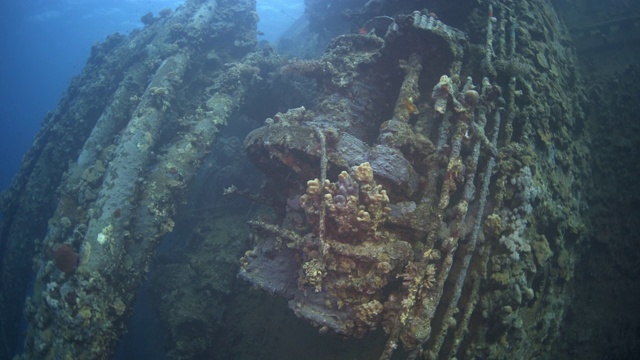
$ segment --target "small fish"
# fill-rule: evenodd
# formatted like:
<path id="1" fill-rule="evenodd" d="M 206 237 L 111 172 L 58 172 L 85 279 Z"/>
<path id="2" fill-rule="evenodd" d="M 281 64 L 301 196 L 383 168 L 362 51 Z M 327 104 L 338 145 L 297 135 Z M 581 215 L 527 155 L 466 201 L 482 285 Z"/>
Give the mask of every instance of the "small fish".
<path id="1" fill-rule="evenodd" d="M 366 35 L 370 32 L 369 31 L 367 28 L 363 27 L 361 27 L 358 32 L 361 35 Z"/>

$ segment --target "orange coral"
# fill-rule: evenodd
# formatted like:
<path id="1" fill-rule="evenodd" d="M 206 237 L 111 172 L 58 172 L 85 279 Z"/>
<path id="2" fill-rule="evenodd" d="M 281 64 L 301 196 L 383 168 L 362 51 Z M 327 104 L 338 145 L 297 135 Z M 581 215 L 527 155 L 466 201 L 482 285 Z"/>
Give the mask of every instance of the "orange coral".
<path id="1" fill-rule="evenodd" d="M 411 97 L 403 99 L 402 103 L 404 107 L 405 107 L 409 114 L 414 114 L 418 113 L 418 111 L 417 106 L 413 103 L 413 99 Z"/>

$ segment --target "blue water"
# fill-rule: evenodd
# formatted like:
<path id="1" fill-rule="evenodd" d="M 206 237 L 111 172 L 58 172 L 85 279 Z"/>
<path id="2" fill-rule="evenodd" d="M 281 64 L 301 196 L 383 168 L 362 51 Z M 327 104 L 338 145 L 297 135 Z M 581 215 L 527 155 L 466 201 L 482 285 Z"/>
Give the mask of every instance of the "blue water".
<path id="1" fill-rule="evenodd" d="M 5 189 L 19 169 L 22 156 L 29 148 L 45 114 L 49 111 L 53 111 L 72 77 L 81 71 L 89 54 L 90 46 L 115 32 L 126 33 L 137 27 L 141 27 L 140 17 L 148 12 L 156 14 L 163 8 L 176 8 L 183 0 L 23 0 L 17 1 L 3 0 L 0 5 L 0 190 Z M 258 28 L 263 34 L 259 40 L 275 41 L 303 11 L 303 0 L 258 0 L 257 4 L 260 21 Z"/>

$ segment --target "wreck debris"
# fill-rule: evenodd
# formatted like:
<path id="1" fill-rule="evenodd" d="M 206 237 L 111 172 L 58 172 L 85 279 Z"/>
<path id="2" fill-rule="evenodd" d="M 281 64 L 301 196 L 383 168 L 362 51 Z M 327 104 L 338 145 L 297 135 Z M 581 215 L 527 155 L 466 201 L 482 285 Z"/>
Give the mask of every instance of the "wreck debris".
<path id="1" fill-rule="evenodd" d="M 420 95 L 418 87 L 419 76 L 422 69 L 420 57 L 416 54 L 412 54 L 407 62 L 399 64 L 401 68 L 405 73 L 404 79 L 400 88 L 399 95 L 394 110 L 394 119 L 404 122 L 408 122 L 410 116 L 420 113 L 415 103 Z"/>
<path id="2" fill-rule="evenodd" d="M 266 169 L 280 165 L 293 170 L 299 183 L 306 183 L 306 192 L 299 199 L 306 216 L 307 226 L 286 221 L 292 210 L 287 211 L 280 231 L 294 230 L 301 239 L 290 242 L 284 251 L 298 250 L 296 260 L 286 266 L 297 269 L 286 281 L 297 278 L 297 289 L 284 292 L 294 313 L 319 327 L 320 331 L 360 337 L 381 326 L 389 336 L 381 358 L 389 359 L 400 345 L 410 358 L 457 357 L 461 351 L 475 351 L 479 339 L 468 332 L 471 319 L 480 315 L 501 317 L 490 302 L 502 303 L 499 293 L 481 293 L 481 284 L 498 269 L 496 261 L 504 261 L 504 250 L 496 239 L 509 234 L 521 245 L 507 244 L 513 251 L 530 253 L 524 241 L 530 220 L 520 219 L 516 230 L 501 222 L 494 227 L 488 224 L 514 204 L 513 191 L 538 193 L 532 183 L 515 188 L 506 179 L 519 171 L 528 174 L 530 163 L 507 156 L 515 150 L 513 141 L 529 141 L 523 133 L 514 131 L 514 121 L 523 108 L 515 102 L 520 93 L 517 76 L 526 76 L 526 72 L 505 72 L 502 65 L 517 57 L 515 30 L 518 26 L 512 8 L 491 2 L 484 18 L 486 35 L 481 54 L 467 58 L 470 45 L 464 33 L 447 26 L 428 13 L 418 12 L 397 16 L 383 37 L 384 44 L 373 53 L 355 45 L 346 53 L 340 42 L 356 41 L 346 37 L 332 44 L 317 65 L 330 70 L 326 79 L 316 70 L 306 72 L 325 86 L 327 98 L 341 96 L 330 90 L 345 88 L 355 79 L 373 95 L 394 98 L 394 102 L 370 103 L 392 119 L 371 118 L 372 122 L 380 125 L 378 136 L 365 132 L 340 131 L 325 143 L 321 154 L 315 133 L 332 129 L 351 129 L 346 124 L 360 120 L 342 116 L 339 108 L 321 105 L 302 112 L 278 114 L 278 119 L 248 135 L 246 145 L 250 156 L 276 183 L 280 176 Z M 355 174 L 370 169 L 372 182 L 384 188 L 388 202 L 381 206 L 389 209 L 382 218 L 370 216 L 362 190 L 364 185 Z M 262 238 L 242 263 L 256 274 L 275 269 L 275 258 L 259 254 L 266 250 L 278 252 L 277 247 L 267 245 L 274 238 Z M 382 89 L 370 73 L 390 63 L 400 68 L 404 76 L 395 89 Z M 527 265 L 503 264 L 511 267 L 520 293 L 530 301 L 534 294 L 527 284 L 533 274 Z M 337 182 L 314 180 L 314 169 L 307 164 L 319 164 L 326 151 L 328 173 L 339 174 Z M 350 57 L 368 65 L 355 77 L 342 64 Z M 411 174 L 396 182 L 388 168 L 399 166 Z M 313 143 L 300 143 L 286 134 L 305 134 Z M 511 213 L 511 218 L 534 216 L 529 209 Z M 261 287 L 260 280 L 244 270 L 241 276 Z M 474 86 L 472 76 L 462 77 L 466 73 L 481 74 L 481 85 Z M 514 195 L 523 199 L 521 207 L 531 203 L 531 195 Z M 421 98 L 431 80 L 431 99 Z M 443 55 L 419 51 L 420 47 L 439 50 Z M 378 153 L 396 154 L 376 162 Z M 487 350 L 492 358 L 505 348 Z M 303 62 L 290 68 L 308 68 L 311 63 Z M 495 330 L 506 334 L 510 326 Z M 415 156 L 420 147 L 426 156 Z M 350 79 L 340 84 L 335 79 Z M 379 140 L 370 145 L 371 137 Z"/>
<path id="3" fill-rule="evenodd" d="M 552 72 L 559 83 L 574 75 L 571 66 L 559 69 L 560 55 L 552 48 L 542 61 L 520 37 L 526 37 L 533 26 L 547 26 L 545 4 L 492 1 L 474 4 L 465 33 L 445 24 L 433 12 L 409 10 L 375 18 L 375 31 L 337 36 L 321 58 L 283 63 L 269 51 L 255 52 L 255 20 L 251 2 L 190 1 L 174 13 L 150 20 L 145 28 L 127 38 L 114 38 L 93 52 L 90 64 L 97 67 L 114 52 L 135 48 L 138 60 L 121 69 L 108 60 L 103 70 L 116 69 L 119 77 L 109 84 L 111 100 L 102 102 L 75 147 L 80 157 L 56 184 L 61 194 L 41 248 L 79 250 L 77 267 L 40 253 L 35 295 L 27 302 L 28 330 L 25 357 L 109 357 L 132 309 L 133 295 L 162 236 L 173 230 L 186 191 L 220 130 L 271 71 L 309 78 L 317 84 L 312 101 L 275 114 L 245 138 L 247 155 L 267 177 L 261 197 L 231 187 L 226 190 L 272 206 L 274 214 L 249 221 L 251 250 L 235 244 L 233 254 L 243 253 L 239 276 L 267 292 L 286 298 L 291 311 L 324 332 L 362 339 L 380 327 L 388 337 L 379 357 L 386 360 L 401 352 L 409 358 L 512 358 L 519 350 L 535 355 L 546 351 L 558 333 L 559 321 L 540 314 L 561 315 L 568 303 L 568 283 L 573 273 L 574 247 L 584 231 L 578 201 L 567 183 L 586 177 L 587 171 L 559 170 L 554 161 L 570 164 L 585 154 L 566 144 L 583 141 L 583 133 L 569 125 L 580 112 L 576 97 L 561 96 L 559 85 L 537 72 L 535 63 Z M 154 276 L 154 288 L 159 298 L 175 284 L 210 266 L 198 263 L 191 248 L 188 266 L 168 266 Z M 182 338 L 179 329 L 186 321 L 170 311 L 174 295 L 159 306 L 176 342 L 208 350 L 206 340 Z M 227 275 L 225 286 L 207 280 L 219 298 L 232 292 Z M 24 199 L 15 194 L 7 203 L 22 216 L 31 212 L 14 204 Z M 77 105 L 98 96 L 98 89 L 84 88 L 91 96 L 78 96 Z M 20 235 L 20 218 L 3 232 Z M 549 118 L 547 106 L 568 111 Z M 172 353 L 174 357 L 194 355 L 183 347 Z M 208 310 L 205 315 L 220 320 L 220 312 Z M 374 11 L 376 1 L 366 3 L 366 12 Z M 552 138 L 549 128 L 563 129 Z M 42 176 L 34 171 L 31 186 Z M 231 18 L 237 23 L 215 27 Z M 524 13 L 530 24 L 518 21 Z M 523 318 L 541 319 L 524 324 Z M 28 165 L 21 180 L 29 178 Z"/>
<path id="4" fill-rule="evenodd" d="M 52 218 L 67 220 L 64 227 L 50 225 L 42 245 L 57 248 L 55 262 L 65 276 L 53 270 L 49 256 L 39 259 L 34 295 L 27 303 L 28 326 L 24 358 L 109 358 L 114 351 L 132 305 L 135 290 L 146 271 L 161 236 L 173 229 L 175 212 L 187 185 L 229 118 L 240 106 L 249 89 L 258 81 L 262 66 L 277 60 L 273 57 L 248 53 L 255 49 L 255 19 L 252 15 L 250 2 L 235 4 L 189 1 L 170 16 L 160 18 L 115 44 L 115 55 L 129 51 L 138 59 L 127 67 L 117 68 L 127 57 L 105 62 L 96 58 L 113 55 L 97 47 L 88 63 L 103 72 L 115 72 L 118 76 L 107 85 L 114 89 L 111 101 L 98 111 L 93 128 L 83 136 L 84 145 L 75 149 L 80 153 L 77 161 L 61 180 L 59 204 Z M 211 66 L 201 46 L 212 46 L 227 62 L 226 68 Z M 98 86 L 79 95 L 71 101 L 82 105 L 93 97 L 111 97 Z M 226 22 L 225 12 L 235 13 L 232 34 L 219 33 L 210 24 Z M 200 86 L 186 73 L 187 67 L 212 81 L 207 87 Z M 79 262 L 76 269 L 73 254 L 68 245 L 54 245 L 68 242 L 79 248 Z M 74 296 L 70 302 L 56 290 L 58 286 Z M 50 140 L 65 146 L 63 136 Z M 187 104 L 185 97 L 197 105 Z"/>

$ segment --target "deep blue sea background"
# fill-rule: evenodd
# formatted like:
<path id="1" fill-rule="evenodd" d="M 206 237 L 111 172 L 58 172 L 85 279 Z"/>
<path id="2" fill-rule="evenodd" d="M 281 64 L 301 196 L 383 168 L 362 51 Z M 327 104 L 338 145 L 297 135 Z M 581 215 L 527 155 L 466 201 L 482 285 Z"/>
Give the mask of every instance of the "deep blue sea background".
<path id="1" fill-rule="evenodd" d="M 85 63 L 92 45 L 103 40 L 110 34 L 117 32 L 125 34 L 137 27 L 143 27 L 139 18 L 148 12 L 156 13 L 165 8 L 175 8 L 184 1 L 177 0 L 2 0 L 0 6 L 0 191 L 7 187 L 19 169 L 22 157 L 29 148 L 46 113 L 55 109 L 71 78 L 80 73 Z M 256 0 L 261 21 L 257 28 L 264 33 L 259 40 L 275 41 L 303 11 L 303 0 Z"/>

